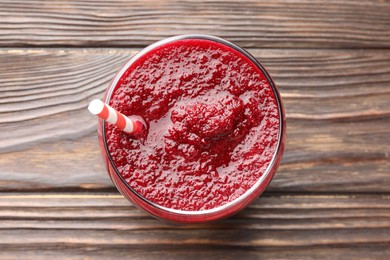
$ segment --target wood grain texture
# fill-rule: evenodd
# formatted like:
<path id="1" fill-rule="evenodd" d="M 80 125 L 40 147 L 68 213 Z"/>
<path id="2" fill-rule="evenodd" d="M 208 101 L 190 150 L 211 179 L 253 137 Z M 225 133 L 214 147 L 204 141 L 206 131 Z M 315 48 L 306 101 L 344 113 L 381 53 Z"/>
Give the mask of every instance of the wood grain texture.
<path id="1" fill-rule="evenodd" d="M 233 217 L 217 223 L 202 225 L 178 226 L 155 220 L 137 209 L 118 194 L 48 194 L 40 195 L 14 194 L 0 194 L 0 233 L 1 237 L 0 254 L 3 258 L 16 258 L 22 253 L 27 259 L 39 256 L 45 258 L 57 257 L 61 259 L 70 258 L 96 259 L 126 256 L 132 258 L 148 259 L 158 257 L 209 257 L 213 259 L 223 256 L 233 259 L 239 256 L 251 259 L 259 258 L 290 259 L 309 259 L 315 257 L 353 259 L 360 256 L 371 258 L 384 259 L 390 257 L 390 197 L 377 195 L 341 196 L 311 196 L 281 195 L 264 196 L 248 208 Z"/>
<path id="2" fill-rule="evenodd" d="M 388 29 L 390 25 L 390 2 L 381 0 L 361 1 L 352 0 L 344 1 L 305 0 L 277 1 L 167 1 L 147 0 L 129 1 L 115 0 L 108 2 L 103 0 L 87 1 L 35 1 L 27 0 L 7 1 L 3 0 L 0 4 L 0 46 L 6 47 L 25 46 L 117 46 L 133 47 L 143 46 L 172 35 L 192 33 L 205 33 L 224 37 L 245 47 L 294 48 L 338 48 L 342 47 L 355 48 L 367 47 L 374 48 L 390 46 L 390 33 Z"/>
<path id="3" fill-rule="evenodd" d="M 0 0 L 0 259 L 298 259 L 390 259 L 390 69 L 390 0 L 329 0 L 248 1 L 218 0 L 185 1 L 179 0 L 158 1 L 154 0 L 72 0 L 68 1 Z M 265 65 L 281 91 L 287 114 L 287 142 L 282 164 L 266 192 L 249 207 L 229 219 L 206 225 L 178 226 L 155 220 L 136 208 L 118 193 L 109 179 L 100 157 L 96 135 L 96 119 L 88 114 L 86 107 L 89 101 L 102 95 L 117 70 L 142 47 L 168 36 L 188 33 L 204 33 L 223 37 L 247 48 Z"/>
<path id="4" fill-rule="evenodd" d="M 2 140 L 2 149 L 12 148 L 24 143 L 35 145 L 43 140 L 50 140 L 55 141 L 59 138 L 67 138 L 76 139 L 96 129 L 96 118 L 92 118 L 86 108 L 89 101 L 96 97 L 101 97 L 109 82 L 120 67 L 134 52 L 112 52 L 108 50 L 102 51 L 96 50 L 92 51 L 58 50 L 0 50 L 0 62 L 10 64 L 0 69 L 0 76 L 2 80 L 0 87 L 0 123 L 3 130 L 0 135 Z"/>
<path id="5" fill-rule="evenodd" d="M 389 156 L 390 146 L 389 138 L 390 110 L 390 51 L 376 50 L 259 50 L 250 50 L 266 67 L 275 80 L 281 91 L 287 114 L 288 127 L 286 149 L 282 164 L 268 190 L 280 192 L 390 192 Z M 19 191 L 98 189 L 113 190 L 112 185 L 101 162 L 96 137 L 96 119 L 88 114 L 86 107 L 89 101 L 96 97 L 102 97 L 102 93 L 115 73 L 136 50 L 118 49 L 69 49 L 65 50 L 49 49 L 1 49 L 0 61 L 9 65 L 0 69 L 0 141 L 0 180 L 0 191 Z"/>

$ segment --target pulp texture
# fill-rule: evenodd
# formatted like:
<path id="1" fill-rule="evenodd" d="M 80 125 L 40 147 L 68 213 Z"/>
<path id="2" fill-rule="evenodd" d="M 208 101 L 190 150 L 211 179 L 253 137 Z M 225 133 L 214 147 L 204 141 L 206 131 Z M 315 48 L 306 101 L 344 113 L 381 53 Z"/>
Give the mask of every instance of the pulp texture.
<path id="1" fill-rule="evenodd" d="M 199 39 L 185 39 L 165 44 L 151 50 L 136 60 L 121 77 L 112 94 L 109 105 L 126 115 L 139 115 L 148 123 L 148 131 L 142 137 L 137 139 L 122 132 L 113 125 L 106 125 L 106 139 L 111 156 L 118 170 L 127 183 L 138 193 L 149 201 L 168 208 L 187 211 L 197 211 L 211 209 L 221 206 L 238 198 L 251 188 L 265 172 L 276 151 L 280 124 L 277 102 L 270 83 L 262 72 L 251 60 L 235 49 L 214 41 Z"/>

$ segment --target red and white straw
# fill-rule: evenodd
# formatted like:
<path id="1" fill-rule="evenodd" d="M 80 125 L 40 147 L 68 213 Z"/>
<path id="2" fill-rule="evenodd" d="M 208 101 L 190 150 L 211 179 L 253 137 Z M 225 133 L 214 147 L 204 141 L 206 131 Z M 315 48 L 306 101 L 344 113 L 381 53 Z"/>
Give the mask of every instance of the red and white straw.
<path id="1" fill-rule="evenodd" d="M 87 109 L 93 114 L 98 116 L 103 119 L 107 122 L 116 125 L 120 129 L 129 134 L 137 135 L 144 131 L 145 124 L 141 118 L 134 116 L 127 117 L 110 106 L 98 99 L 94 99 L 96 100 L 91 101 Z"/>

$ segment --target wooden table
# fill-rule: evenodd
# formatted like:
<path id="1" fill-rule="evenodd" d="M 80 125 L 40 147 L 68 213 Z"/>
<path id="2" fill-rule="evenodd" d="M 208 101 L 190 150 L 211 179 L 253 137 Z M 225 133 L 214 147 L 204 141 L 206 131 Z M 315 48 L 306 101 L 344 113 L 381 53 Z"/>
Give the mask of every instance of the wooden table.
<path id="1" fill-rule="evenodd" d="M 306 0 L 274 1 L 115 1 L 64 1 L 0 0 L 0 259 L 76 259 L 137 258 L 276 259 L 390 259 L 390 0 L 365 1 Z M 153 219 L 133 206 L 118 193 L 109 179 L 101 160 L 97 144 L 96 119 L 88 114 L 86 107 L 90 100 L 100 97 L 117 70 L 135 53 L 148 44 L 166 37 L 186 33 L 204 33 L 223 37 L 249 50 L 264 64 L 279 86 L 285 105 L 288 126 L 286 149 L 282 164 L 266 193 L 251 206 L 233 217 L 217 223 L 200 226 L 176 226 Z"/>

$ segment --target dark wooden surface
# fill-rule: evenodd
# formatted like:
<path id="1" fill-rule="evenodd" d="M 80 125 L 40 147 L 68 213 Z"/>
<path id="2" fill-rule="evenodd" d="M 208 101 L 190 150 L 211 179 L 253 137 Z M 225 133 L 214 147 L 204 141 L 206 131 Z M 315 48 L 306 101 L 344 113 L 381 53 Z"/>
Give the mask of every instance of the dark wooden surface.
<path id="1" fill-rule="evenodd" d="M 0 259 L 111 259 L 127 257 L 131 259 L 178 258 L 235 259 L 390 259 L 390 1 L 310 1 L 306 0 L 276 1 L 0 1 Z M 100 97 L 115 73 L 134 53 L 153 41 L 181 33 L 205 33 L 223 37 L 245 47 L 265 65 L 279 87 L 285 106 L 288 124 L 286 150 L 281 166 L 266 193 L 248 208 L 233 217 L 220 222 L 201 226 L 176 226 L 153 219 L 133 206 L 120 196 L 109 179 L 100 158 L 96 136 L 96 119 L 88 114 L 86 106 L 94 97 Z"/>

